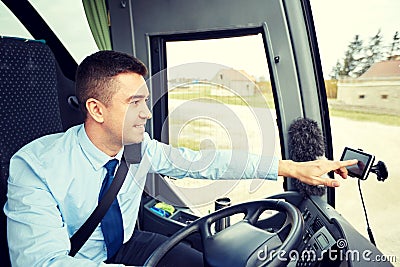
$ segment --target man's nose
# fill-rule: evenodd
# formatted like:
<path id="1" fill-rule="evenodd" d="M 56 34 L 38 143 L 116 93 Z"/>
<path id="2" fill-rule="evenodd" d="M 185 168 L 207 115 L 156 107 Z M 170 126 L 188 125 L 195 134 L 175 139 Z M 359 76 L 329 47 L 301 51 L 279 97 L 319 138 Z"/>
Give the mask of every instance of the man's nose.
<path id="1" fill-rule="evenodd" d="M 139 113 L 140 118 L 147 119 L 151 119 L 152 117 L 151 111 L 149 109 L 147 105 L 145 105 L 144 109 L 141 111 Z"/>

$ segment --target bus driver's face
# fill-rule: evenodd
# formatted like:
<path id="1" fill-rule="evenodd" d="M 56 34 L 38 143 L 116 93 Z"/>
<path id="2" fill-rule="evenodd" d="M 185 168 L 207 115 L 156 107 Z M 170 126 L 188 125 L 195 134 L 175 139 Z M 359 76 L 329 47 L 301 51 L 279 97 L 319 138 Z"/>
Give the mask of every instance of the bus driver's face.
<path id="1" fill-rule="evenodd" d="M 111 136 L 120 142 L 124 145 L 142 142 L 144 134 L 146 121 L 152 117 L 151 113 L 147 105 L 147 101 L 149 98 L 149 92 L 144 79 L 141 75 L 134 73 L 123 73 L 115 77 L 115 84 L 118 88 L 106 110 L 104 122 L 108 124 L 107 128 Z"/>

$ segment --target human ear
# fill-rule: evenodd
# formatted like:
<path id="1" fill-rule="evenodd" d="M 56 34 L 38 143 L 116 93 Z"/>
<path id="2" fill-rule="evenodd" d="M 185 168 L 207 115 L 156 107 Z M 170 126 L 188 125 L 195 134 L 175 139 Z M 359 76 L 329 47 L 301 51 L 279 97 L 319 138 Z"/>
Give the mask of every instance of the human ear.
<path id="1" fill-rule="evenodd" d="M 92 98 L 89 98 L 86 102 L 86 107 L 88 115 L 92 117 L 93 119 L 99 123 L 103 123 L 104 121 L 103 113 L 104 107 L 104 106 L 101 102 L 96 99 Z"/>

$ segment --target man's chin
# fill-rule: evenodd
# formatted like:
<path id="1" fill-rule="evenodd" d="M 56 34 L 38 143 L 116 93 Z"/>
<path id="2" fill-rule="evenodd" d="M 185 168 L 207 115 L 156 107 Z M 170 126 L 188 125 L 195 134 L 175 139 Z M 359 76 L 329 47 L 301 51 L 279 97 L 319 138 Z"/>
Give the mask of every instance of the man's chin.
<path id="1" fill-rule="evenodd" d="M 140 136 L 142 137 L 130 138 L 125 140 L 124 138 L 123 142 L 123 145 L 129 145 L 141 143 L 144 139 L 144 136 Z"/>

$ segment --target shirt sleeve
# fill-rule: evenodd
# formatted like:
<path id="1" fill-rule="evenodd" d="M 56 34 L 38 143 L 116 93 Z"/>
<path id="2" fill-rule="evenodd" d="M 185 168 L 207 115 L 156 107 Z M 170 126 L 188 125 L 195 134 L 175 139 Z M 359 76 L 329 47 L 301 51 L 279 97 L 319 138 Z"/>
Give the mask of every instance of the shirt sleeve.
<path id="1" fill-rule="evenodd" d="M 257 155 L 251 154 L 245 151 L 237 150 L 212 150 L 196 151 L 185 148 L 176 148 L 162 143 L 155 140 L 151 140 L 146 135 L 143 153 L 143 158 L 151 161 L 151 172 L 159 173 L 165 175 L 177 178 L 182 178 L 187 177 L 205 179 L 220 179 L 259 178 L 263 179 L 276 180 L 278 175 L 278 159 L 273 155 Z"/>
<path id="2" fill-rule="evenodd" d="M 70 248 L 70 243 L 66 225 L 59 210 L 56 202 L 42 178 L 40 163 L 33 160 L 27 154 L 21 153 L 12 158 L 10 164 L 10 175 L 8 181 L 8 199 L 3 211 L 7 216 L 7 236 L 12 266 L 104 266 L 104 263 L 99 263 L 86 259 L 78 259 L 68 256 Z M 122 266 L 120 265 L 106 265 L 109 266 Z"/>

